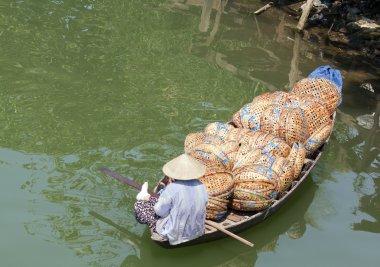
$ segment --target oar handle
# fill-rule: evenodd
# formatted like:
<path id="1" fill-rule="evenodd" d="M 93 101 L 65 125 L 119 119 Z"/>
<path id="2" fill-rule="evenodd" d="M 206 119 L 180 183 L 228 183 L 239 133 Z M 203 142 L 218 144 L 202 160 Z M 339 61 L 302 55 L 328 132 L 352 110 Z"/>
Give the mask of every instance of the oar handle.
<path id="1" fill-rule="evenodd" d="M 139 190 L 141 190 L 142 185 L 138 183 L 137 183 L 131 179 L 123 176 L 117 173 L 112 171 L 109 169 L 105 167 L 103 167 L 98 170 L 122 182 L 135 188 Z M 160 195 L 152 191 L 148 191 L 149 194 L 154 197 L 158 198 L 159 196 Z"/>
<path id="2" fill-rule="evenodd" d="M 206 220 L 205 223 L 228 235 L 229 236 L 239 241 L 248 246 L 253 247 L 254 247 L 254 244 L 247 240 L 231 232 L 220 226 L 216 223 L 212 221 L 208 220 Z"/>

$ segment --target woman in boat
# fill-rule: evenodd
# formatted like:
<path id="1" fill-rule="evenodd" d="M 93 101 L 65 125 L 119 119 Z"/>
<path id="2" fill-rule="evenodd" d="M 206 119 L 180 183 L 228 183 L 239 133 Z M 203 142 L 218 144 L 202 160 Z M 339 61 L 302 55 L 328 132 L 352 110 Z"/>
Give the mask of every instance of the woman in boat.
<path id="1" fill-rule="evenodd" d="M 156 232 L 169 241 L 171 245 L 175 245 L 192 240 L 204 234 L 205 225 L 206 207 L 208 200 L 208 194 L 205 186 L 197 179 L 204 175 L 206 171 L 206 167 L 187 154 L 183 154 L 178 157 L 170 161 L 163 166 L 163 172 L 169 178 L 169 182 L 160 195 L 159 199 L 151 196 L 147 193 L 147 183 L 144 183 L 142 190 L 137 196 L 137 201 L 135 204 L 135 211 L 136 219 L 139 223 L 146 224 Z"/>

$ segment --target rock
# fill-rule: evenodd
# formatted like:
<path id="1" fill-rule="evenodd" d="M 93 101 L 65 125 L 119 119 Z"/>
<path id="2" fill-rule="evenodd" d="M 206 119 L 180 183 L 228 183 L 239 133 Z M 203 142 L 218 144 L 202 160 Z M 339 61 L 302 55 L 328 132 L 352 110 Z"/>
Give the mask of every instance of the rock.
<path id="1" fill-rule="evenodd" d="M 371 83 L 364 83 L 360 85 L 360 87 L 371 92 L 372 93 L 374 93 L 375 92 Z"/>
<path id="2" fill-rule="evenodd" d="M 355 7 L 352 7 L 348 9 L 348 13 L 354 15 L 361 13 L 360 12 L 360 10 L 359 9 Z"/>
<path id="3" fill-rule="evenodd" d="M 323 14 L 319 13 L 319 14 L 317 13 L 315 14 L 309 18 L 309 21 L 315 21 L 313 22 L 321 21 L 323 18 L 324 17 Z"/>
<path id="4" fill-rule="evenodd" d="M 379 28 L 380 28 L 380 25 L 378 24 L 374 21 L 367 18 L 363 18 L 363 19 L 357 21 L 354 23 L 360 27 L 360 28 L 365 29 L 375 30 Z"/>
<path id="5" fill-rule="evenodd" d="M 349 43 L 349 39 L 348 38 L 345 34 L 337 32 L 331 32 L 328 37 L 330 42 L 335 45 L 339 47 L 347 47 Z"/>
<path id="6" fill-rule="evenodd" d="M 317 10 L 317 12 L 319 12 L 323 10 L 324 9 L 328 8 L 329 7 L 325 4 L 321 2 L 323 1 L 319 0 L 314 0 L 313 4 L 313 8 Z M 301 8 L 303 12 L 306 6 L 306 3 L 302 4 L 304 5 L 301 5 L 300 10 Z"/>
<path id="7" fill-rule="evenodd" d="M 354 7 L 348 9 L 347 18 L 346 16 L 347 20 L 351 21 L 355 21 L 361 18 L 359 16 L 360 10 L 358 8 Z"/>
<path id="8" fill-rule="evenodd" d="M 360 30 L 360 26 L 359 28 L 358 25 L 354 22 L 349 22 L 346 26 L 347 30 L 351 32 L 355 32 L 359 30 Z"/>
<path id="9" fill-rule="evenodd" d="M 332 3 L 332 7 L 335 8 L 337 8 L 341 6 L 342 5 L 342 1 L 335 1 Z"/>
<path id="10" fill-rule="evenodd" d="M 359 116 L 356 119 L 359 125 L 364 128 L 368 130 L 372 129 L 374 125 L 374 117 L 375 113 L 371 114 L 367 114 Z M 379 125 L 380 127 L 380 123 L 379 121 Z"/>
<path id="11" fill-rule="evenodd" d="M 338 31 L 341 33 L 347 33 L 348 31 L 346 27 L 341 27 L 341 29 L 340 27 Z"/>
<path id="12" fill-rule="evenodd" d="M 373 31 L 369 33 L 370 39 L 374 40 L 379 42 L 380 40 L 380 31 Z"/>
<path id="13" fill-rule="evenodd" d="M 380 25 L 378 24 L 374 21 L 366 18 L 363 18 L 356 21 L 348 23 L 346 26 L 349 31 L 354 32 L 359 31 L 363 31 L 363 30 L 368 32 L 375 31 L 379 29 L 380 29 Z"/>

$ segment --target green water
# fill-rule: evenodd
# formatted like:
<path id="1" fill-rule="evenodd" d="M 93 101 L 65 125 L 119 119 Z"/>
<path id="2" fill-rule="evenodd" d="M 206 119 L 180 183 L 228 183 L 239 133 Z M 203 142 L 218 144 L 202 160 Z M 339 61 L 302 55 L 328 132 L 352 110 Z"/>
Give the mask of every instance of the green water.
<path id="1" fill-rule="evenodd" d="M 280 26 L 288 17 L 279 10 L 273 9 L 255 18 L 236 1 L 181 1 L 116 0 L 112 1 L 82 0 L 29 0 L 21 1 L 1 0 L 0 5 L 0 161 L 0 266 L 9 267 L 32 266 L 323 266 L 379 266 L 380 231 L 379 126 L 380 103 L 358 86 L 366 80 L 379 87 L 379 67 L 364 63 L 359 56 L 340 55 L 299 39 L 289 28 Z M 182 144 L 187 133 L 200 130 L 211 121 L 228 121 L 234 112 L 256 95 L 276 89 L 287 89 L 294 78 L 300 79 L 321 64 L 330 64 L 340 69 L 344 77 L 344 93 L 332 140 L 319 163 L 303 186 L 278 213 L 256 227 L 243 232 L 241 236 L 255 243 L 255 249 L 248 248 L 229 238 L 206 244 L 173 250 L 166 250 L 152 243 L 146 227 L 136 223 L 132 209 L 136 192 L 97 172 L 98 167 L 106 166 L 140 182 L 149 181 L 152 187 L 161 174 L 160 169 L 164 163 L 182 152 Z M 262 3 L 258 1 L 250 1 L 257 9 Z"/>

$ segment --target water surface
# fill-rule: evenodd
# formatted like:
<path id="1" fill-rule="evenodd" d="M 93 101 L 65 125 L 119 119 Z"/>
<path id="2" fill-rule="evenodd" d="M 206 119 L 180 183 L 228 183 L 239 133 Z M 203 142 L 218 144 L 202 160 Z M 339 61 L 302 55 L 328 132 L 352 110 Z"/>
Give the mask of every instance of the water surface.
<path id="1" fill-rule="evenodd" d="M 295 23 L 283 12 L 274 8 L 257 17 L 252 15 L 247 2 L 210 0 L 166 1 L 129 0 L 101 1 L 92 0 L 16 1 L 5 0 L 0 3 L 0 122 L 2 126 L 0 133 L 0 266 L 256 266 L 377 266 L 379 261 L 380 234 L 379 125 L 380 102 L 376 101 L 376 93 L 369 93 L 359 86 L 369 81 L 375 88 L 379 87 L 379 68 L 359 56 L 342 54 L 333 49 L 305 41 L 286 25 Z M 258 94 L 275 90 L 286 90 L 297 80 L 304 77 L 317 66 L 329 64 L 341 70 L 344 77 L 343 102 L 339 109 L 333 137 L 323 156 L 305 184 L 278 213 L 256 227 L 240 234 L 257 245 L 253 250 L 229 238 L 206 244 L 174 250 L 166 250 L 152 243 L 146 227 L 136 223 L 132 209 L 136 192 L 97 172 L 98 167 L 106 166 L 140 182 L 149 181 L 152 187 L 161 174 L 161 165 L 181 153 L 186 134 L 203 129 L 209 122 L 229 120 L 234 112 Z M 253 10 L 261 5 L 261 1 L 250 1 Z"/>

